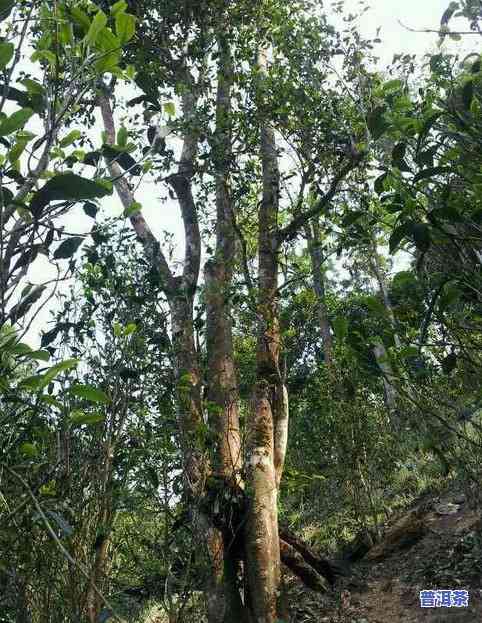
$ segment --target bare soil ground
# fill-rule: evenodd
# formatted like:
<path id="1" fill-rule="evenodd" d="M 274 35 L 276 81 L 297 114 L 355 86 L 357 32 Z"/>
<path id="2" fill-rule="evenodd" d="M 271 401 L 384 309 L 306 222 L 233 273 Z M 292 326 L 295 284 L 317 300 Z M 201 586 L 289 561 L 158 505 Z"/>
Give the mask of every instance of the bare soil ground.
<path id="1" fill-rule="evenodd" d="M 294 579 L 287 580 L 287 588 L 292 606 L 290 623 L 416 623 L 482 623 L 482 525 L 480 509 L 471 508 L 462 496 L 448 494 L 440 498 L 427 499 L 423 502 L 429 510 L 423 515 L 425 529 L 423 537 L 411 546 L 394 552 L 380 561 L 371 561 L 366 558 L 351 567 L 351 576 L 339 582 L 332 594 L 320 595 L 301 588 Z M 419 591 L 432 590 L 467 590 L 469 594 L 469 607 L 420 608 Z"/>

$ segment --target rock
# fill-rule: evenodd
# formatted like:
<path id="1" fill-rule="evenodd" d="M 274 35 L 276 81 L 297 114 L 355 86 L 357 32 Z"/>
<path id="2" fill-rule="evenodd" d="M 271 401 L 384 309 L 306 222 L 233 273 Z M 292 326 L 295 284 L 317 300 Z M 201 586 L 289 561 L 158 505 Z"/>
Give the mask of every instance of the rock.
<path id="1" fill-rule="evenodd" d="M 460 509 L 460 505 L 447 502 L 448 503 L 443 503 L 435 505 L 434 510 L 439 515 L 449 515 L 456 514 Z"/>

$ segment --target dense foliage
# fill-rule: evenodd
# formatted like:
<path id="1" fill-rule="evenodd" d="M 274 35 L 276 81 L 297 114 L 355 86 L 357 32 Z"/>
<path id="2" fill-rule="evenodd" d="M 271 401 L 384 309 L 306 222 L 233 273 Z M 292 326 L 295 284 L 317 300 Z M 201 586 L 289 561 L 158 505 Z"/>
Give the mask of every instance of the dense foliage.
<path id="1" fill-rule="evenodd" d="M 480 2 L 452 2 L 441 18 L 438 50 L 422 60 L 400 53 L 386 72 L 375 63 L 378 40 L 365 40 L 357 30 L 357 18 L 337 2 L 329 9 L 314 1 L 204 2 L 0 0 L 0 623 L 135 621 L 153 605 L 171 621 L 276 621 L 288 616 L 280 596 L 280 560 L 312 589 L 324 585 L 320 569 L 303 574 L 290 557 L 293 530 L 321 550 L 335 555 L 362 530 L 376 540 L 383 522 L 422 493 L 458 483 L 475 506 L 479 501 L 481 455 L 482 74 L 479 50 Z M 182 235 L 164 233 L 178 208 Z M 51 309 L 51 321 L 39 324 L 43 308 Z"/>

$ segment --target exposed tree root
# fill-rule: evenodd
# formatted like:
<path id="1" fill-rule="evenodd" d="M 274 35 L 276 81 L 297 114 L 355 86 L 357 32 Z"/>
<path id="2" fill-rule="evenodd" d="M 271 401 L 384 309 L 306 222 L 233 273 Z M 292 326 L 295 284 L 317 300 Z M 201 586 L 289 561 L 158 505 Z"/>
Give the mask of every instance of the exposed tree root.
<path id="1" fill-rule="evenodd" d="M 280 527 L 280 550 L 282 562 L 287 566 L 309 587 L 314 588 L 309 583 L 305 581 L 305 577 L 308 577 L 309 572 L 315 573 L 318 577 L 323 579 L 323 582 L 326 587 L 326 580 L 332 587 L 338 576 L 346 575 L 346 570 L 340 564 L 330 561 L 318 555 L 302 540 L 286 528 Z M 295 551 L 304 563 L 303 570 L 303 575 L 301 575 L 291 566 L 295 563 L 290 551 L 285 545 Z M 308 579 L 308 581 L 317 582 L 313 579 Z"/>
<path id="2" fill-rule="evenodd" d="M 313 590 L 320 592 L 325 592 L 329 590 L 329 585 L 326 579 L 321 576 L 303 557 L 296 549 L 285 541 L 280 538 L 280 553 L 282 563 L 286 565 L 305 585 Z"/>

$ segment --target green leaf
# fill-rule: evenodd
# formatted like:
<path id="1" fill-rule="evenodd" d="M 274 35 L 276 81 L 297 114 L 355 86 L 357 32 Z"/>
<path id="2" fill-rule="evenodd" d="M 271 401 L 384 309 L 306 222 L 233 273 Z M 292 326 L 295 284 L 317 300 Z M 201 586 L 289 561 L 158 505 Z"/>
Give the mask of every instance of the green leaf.
<path id="1" fill-rule="evenodd" d="M 18 386 L 20 390 L 23 389 L 29 391 L 37 391 L 41 389 L 41 384 L 43 379 L 43 375 L 33 375 L 22 379 Z"/>
<path id="2" fill-rule="evenodd" d="M 393 79 L 388 81 L 382 85 L 382 90 L 384 94 L 388 94 L 396 92 L 400 90 L 403 86 L 403 84 L 401 80 L 397 79 Z"/>
<path id="3" fill-rule="evenodd" d="M 15 0 L 0 0 L 0 22 L 8 18 L 15 4 Z"/>
<path id="4" fill-rule="evenodd" d="M 86 425 L 92 425 L 103 422 L 105 419 L 105 415 L 98 413 L 91 414 L 87 414 L 83 412 L 78 411 L 74 411 L 71 415 L 70 419 L 71 423 L 75 426 Z"/>
<path id="5" fill-rule="evenodd" d="M 6 187 L 4 186 L 0 186 L 0 206 L 7 206 L 12 201 L 14 197 L 12 191 Z"/>
<path id="6" fill-rule="evenodd" d="M 415 183 L 421 180 L 430 178 L 447 173 L 451 173 L 452 169 L 448 167 L 442 167 L 434 167 L 422 170 L 414 176 L 414 181 Z"/>
<path id="7" fill-rule="evenodd" d="M 57 409 L 61 410 L 63 406 L 61 402 L 51 396 L 47 394 L 48 395 L 42 395 L 40 398 L 41 401 L 50 406 L 57 408 Z"/>
<path id="8" fill-rule="evenodd" d="M 41 384 L 41 388 L 45 387 L 56 378 L 59 374 L 63 372 L 68 371 L 74 368 L 78 365 L 78 359 L 70 359 L 58 363 L 48 370 L 43 376 Z"/>
<path id="9" fill-rule="evenodd" d="M 364 298 L 365 304 L 371 312 L 377 315 L 382 316 L 386 316 L 386 311 L 385 307 L 381 301 L 374 296 L 368 296 Z"/>
<path id="10" fill-rule="evenodd" d="M 340 340 L 344 339 L 348 333 L 348 322 L 347 318 L 341 317 L 341 316 L 334 319 L 333 324 L 333 328 L 337 339 Z"/>
<path id="11" fill-rule="evenodd" d="M 137 331 L 137 325 L 134 323 L 128 323 L 124 330 L 124 336 L 126 336 L 126 337 L 132 334 Z"/>
<path id="12" fill-rule="evenodd" d="M 102 30 L 106 27 L 107 23 L 107 17 L 103 11 L 99 10 L 95 15 L 91 23 L 88 31 L 85 37 L 85 42 L 91 46 L 96 43 L 98 37 Z"/>
<path id="13" fill-rule="evenodd" d="M 132 81 L 135 78 L 136 74 L 136 70 L 134 66 L 129 64 L 126 68 L 125 71 L 125 75 L 128 79 Z"/>
<path id="14" fill-rule="evenodd" d="M 14 45 L 8 42 L 0 43 L 0 69 L 4 69 L 13 57 L 15 50 Z"/>
<path id="15" fill-rule="evenodd" d="M 9 162 L 14 163 L 19 159 L 26 147 L 27 142 L 21 140 L 16 142 L 13 146 L 8 153 L 8 158 Z"/>
<path id="16" fill-rule="evenodd" d="M 24 343 L 20 342 L 13 347 L 10 352 L 17 355 L 28 355 L 32 352 L 33 352 L 30 346 Z"/>
<path id="17" fill-rule="evenodd" d="M 91 21 L 88 15 L 82 10 L 75 6 L 71 9 L 70 13 L 75 22 L 80 26 L 86 34 L 89 30 L 91 25 Z"/>
<path id="18" fill-rule="evenodd" d="M 33 458 L 37 457 L 39 453 L 37 448 L 33 443 L 25 442 L 21 444 L 20 448 L 19 448 L 21 453 L 25 456 L 29 458 Z"/>
<path id="19" fill-rule="evenodd" d="M 3 120 L 0 124 L 0 136 L 4 136 L 8 135 L 17 130 L 23 128 L 23 127 L 33 114 L 35 112 L 30 108 L 24 108 L 19 110 L 14 113 L 9 117 Z"/>
<path id="20" fill-rule="evenodd" d="M 398 193 L 396 193 L 391 195 L 384 198 L 387 202 L 391 200 L 390 204 L 386 208 L 388 212 L 393 213 L 401 212 L 405 208 L 405 203 L 403 197 Z"/>
<path id="21" fill-rule="evenodd" d="M 48 351 L 42 350 L 35 350 L 37 351 L 32 351 L 28 356 L 33 359 L 42 361 L 47 362 L 50 360 L 50 354 Z"/>
<path id="22" fill-rule="evenodd" d="M 20 83 L 25 86 L 29 94 L 33 95 L 37 95 L 44 96 L 45 94 L 45 89 L 41 84 L 36 81 L 29 78 L 22 79 Z"/>
<path id="23" fill-rule="evenodd" d="M 73 26 L 72 24 L 62 20 L 58 26 L 59 30 L 59 40 L 64 46 L 73 44 L 74 40 Z"/>
<path id="24" fill-rule="evenodd" d="M 53 255 L 54 259 L 67 259 L 73 256 L 78 249 L 84 241 L 84 237 L 70 237 L 62 242 L 56 250 Z"/>
<path id="25" fill-rule="evenodd" d="M 120 60 L 121 52 L 119 39 L 115 36 L 109 28 L 104 28 L 101 32 L 98 39 L 97 46 L 103 52 L 95 63 L 95 67 L 98 72 L 102 73 L 111 71 L 117 67 Z"/>
<path id="26" fill-rule="evenodd" d="M 436 122 L 443 113 L 439 111 L 433 114 L 432 114 L 426 119 L 418 137 L 417 141 L 416 154 L 416 160 L 419 156 L 419 153 L 423 143 L 428 135 L 431 129 Z"/>
<path id="27" fill-rule="evenodd" d="M 55 68 L 57 62 L 57 58 L 55 54 L 50 50 L 37 50 L 32 54 L 31 59 L 32 62 L 41 61 L 45 61 L 53 68 Z"/>
<path id="28" fill-rule="evenodd" d="M 128 132 L 125 126 L 121 126 L 118 131 L 117 134 L 117 145 L 120 147 L 124 147 L 127 145 L 128 137 Z"/>
<path id="29" fill-rule="evenodd" d="M 469 80 L 464 86 L 462 90 L 462 102 L 465 110 L 470 110 L 471 104 L 473 99 L 474 91 L 474 85 L 473 80 Z"/>
<path id="30" fill-rule="evenodd" d="M 385 131 L 390 127 L 385 118 L 383 114 L 387 111 L 385 106 L 379 106 L 369 113 L 367 120 L 367 126 L 373 139 L 376 140 L 382 136 Z"/>
<path id="31" fill-rule="evenodd" d="M 442 220 L 446 220 L 454 222 L 461 222 L 465 219 L 463 217 L 453 205 L 447 204 L 439 208 L 433 210 L 429 213 L 430 219 Z"/>
<path id="32" fill-rule="evenodd" d="M 411 225 L 411 235 L 413 236 L 416 247 L 422 252 L 426 252 L 430 246 L 431 242 L 431 238 L 430 229 L 428 225 L 424 223 L 415 223 Z"/>
<path id="33" fill-rule="evenodd" d="M 404 359 L 406 359 L 418 356 L 418 348 L 413 346 L 407 346 L 402 348 L 399 352 L 399 356 Z"/>
<path id="34" fill-rule="evenodd" d="M 360 211 L 351 211 L 345 216 L 342 222 L 342 226 L 345 228 L 349 227 L 364 215 L 364 212 Z"/>
<path id="35" fill-rule="evenodd" d="M 126 43 L 131 40 L 135 33 L 135 26 L 136 18 L 132 15 L 122 12 L 118 12 L 115 17 L 115 24 L 116 34 L 120 41 L 121 45 Z"/>
<path id="36" fill-rule="evenodd" d="M 78 130 L 73 130 L 68 134 L 61 140 L 59 144 L 61 148 L 62 148 L 66 147 L 70 145 L 81 137 L 81 132 Z"/>
<path id="37" fill-rule="evenodd" d="M 77 201 L 103 197 L 112 193 L 112 189 L 107 187 L 98 181 L 93 181 L 69 172 L 59 175 L 49 180 L 34 196 L 30 204 L 30 210 L 34 215 L 39 216 L 43 208 L 52 201 L 60 200 Z"/>
<path id="38" fill-rule="evenodd" d="M 89 385 L 83 385 L 77 384 L 70 389 L 70 393 L 78 398 L 82 398 L 91 402 L 100 403 L 104 403 L 106 404 L 110 402 L 110 398 L 101 390 Z"/>
<path id="39" fill-rule="evenodd" d="M 99 210 L 98 206 L 91 202 L 86 202 L 83 206 L 83 207 L 85 214 L 91 218 L 95 219 L 97 214 Z"/>
<path id="40" fill-rule="evenodd" d="M 142 207 L 142 205 L 141 204 L 137 202 L 133 202 L 125 211 L 124 209 L 124 216 L 126 217 L 130 217 L 137 213 L 141 211 Z"/>
<path id="41" fill-rule="evenodd" d="M 28 389 L 36 391 L 44 388 L 56 378 L 60 373 L 71 369 L 77 366 L 79 360 L 73 359 L 69 359 L 52 366 L 44 375 L 35 375 L 22 380 L 19 384 L 19 388 Z"/>
<path id="42" fill-rule="evenodd" d="M 163 107 L 165 112 L 170 116 L 175 116 L 175 105 L 173 102 L 169 102 L 163 105 Z"/>
<path id="43" fill-rule="evenodd" d="M 389 172 L 385 172 L 377 178 L 376 179 L 374 183 L 374 188 L 375 192 L 379 195 L 383 193 L 385 189 L 384 184 L 385 180 L 387 179 L 388 173 Z"/>
<path id="44" fill-rule="evenodd" d="M 410 233 L 411 228 L 411 224 L 409 221 L 398 226 L 392 233 L 389 240 L 389 248 L 390 254 L 394 253 L 402 240 Z"/>
<path id="45" fill-rule="evenodd" d="M 111 14 L 115 17 L 118 13 L 125 12 L 128 7 L 127 2 L 124 0 L 118 0 L 116 3 L 111 6 L 110 10 Z"/>

